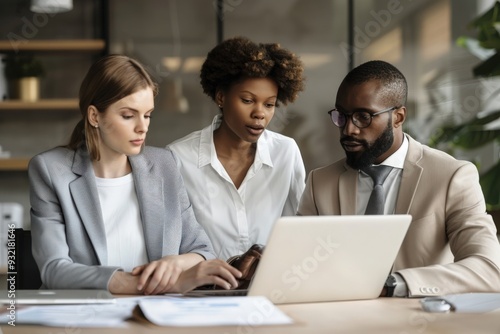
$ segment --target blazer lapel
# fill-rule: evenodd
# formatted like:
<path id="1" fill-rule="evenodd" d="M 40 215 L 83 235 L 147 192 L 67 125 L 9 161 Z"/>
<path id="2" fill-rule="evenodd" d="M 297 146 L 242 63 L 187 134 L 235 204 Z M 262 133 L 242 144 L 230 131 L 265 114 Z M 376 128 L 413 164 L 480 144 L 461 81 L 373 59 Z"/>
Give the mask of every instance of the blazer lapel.
<path id="1" fill-rule="evenodd" d="M 95 177 L 88 153 L 81 149 L 77 149 L 72 167 L 72 171 L 80 177 L 71 182 L 69 186 L 72 197 L 81 219 L 95 252 L 100 265 L 107 265 L 107 246 L 104 227 L 97 189 L 95 185 Z"/>
<path id="2" fill-rule="evenodd" d="M 418 187 L 423 168 L 417 164 L 422 157 L 422 153 L 423 151 L 421 145 L 408 135 L 406 135 L 409 141 L 409 146 L 407 156 L 405 160 L 399 193 L 397 203 L 396 202 L 395 214 L 408 214 Z"/>
<path id="3" fill-rule="evenodd" d="M 129 158 L 133 172 L 134 182 L 143 226 L 145 242 L 149 261 L 153 261 L 162 257 L 164 228 L 167 218 L 165 212 L 163 184 L 164 184 L 162 177 L 152 175 L 153 163 L 146 158 L 144 154 L 140 154 Z"/>
<path id="4" fill-rule="evenodd" d="M 340 212 L 337 214 L 348 215 L 356 215 L 356 199 L 358 180 L 358 171 L 353 169 L 349 167 L 345 164 L 346 171 L 340 175 L 339 179 L 338 196 L 340 203 Z"/>

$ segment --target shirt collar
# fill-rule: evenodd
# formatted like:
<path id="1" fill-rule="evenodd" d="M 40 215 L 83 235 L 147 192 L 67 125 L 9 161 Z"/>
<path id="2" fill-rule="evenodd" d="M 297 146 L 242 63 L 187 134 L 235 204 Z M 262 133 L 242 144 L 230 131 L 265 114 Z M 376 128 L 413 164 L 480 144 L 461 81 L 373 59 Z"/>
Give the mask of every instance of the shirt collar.
<path id="1" fill-rule="evenodd" d="M 202 167 L 214 161 L 218 161 L 213 138 L 213 133 L 220 125 L 222 121 L 222 114 L 219 114 L 214 117 L 211 125 L 203 129 L 200 136 L 199 157 L 198 167 Z M 270 156 L 268 142 L 268 130 L 265 130 L 258 140 L 256 154 L 254 164 L 255 165 L 265 164 L 271 167 L 274 167 Z"/>
<path id="2" fill-rule="evenodd" d="M 403 142 L 399 149 L 380 164 L 390 166 L 396 168 L 403 169 L 405 158 L 407 154 L 409 145 L 408 140 L 405 135 L 404 137 L 403 135 Z"/>

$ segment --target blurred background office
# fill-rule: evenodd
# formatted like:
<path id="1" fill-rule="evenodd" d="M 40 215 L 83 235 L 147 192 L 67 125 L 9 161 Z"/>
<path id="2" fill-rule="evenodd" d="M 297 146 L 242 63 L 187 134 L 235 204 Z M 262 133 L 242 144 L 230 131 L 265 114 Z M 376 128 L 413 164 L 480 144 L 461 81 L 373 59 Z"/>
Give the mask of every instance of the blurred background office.
<path id="1" fill-rule="evenodd" d="M 330 163 L 345 155 L 338 143 L 339 131 L 331 123 L 326 112 L 334 106 L 337 87 L 350 68 L 368 60 L 381 59 L 392 63 L 404 73 L 409 83 L 408 117 L 405 131 L 426 144 L 445 124 L 458 124 L 471 119 L 481 112 L 498 107 L 492 97 L 499 86 L 497 80 L 474 77 L 473 68 L 490 54 L 474 53 L 456 43 L 460 36 L 476 37 L 478 32 L 467 25 L 495 4 L 492 0 L 271 0 L 68 0 L 69 6 L 53 13 L 43 9 L 33 12 L 33 0 L 2 0 L 0 4 L 0 53 L 4 69 L 12 56 L 31 56 L 43 66 L 39 80 L 38 96 L 21 99 L 15 89 L 6 84 L 10 77 L 0 76 L 0 158 L 0 202 L 18 202 L 24 207 L 23 224 L 29 229 L 29 202 L 26 163 L 36 153 L 67 142 L 73 128 L 79 117 L 76 100 L 80 83 L 90 63 L 103 53 L 125 53 L 145 63 L 161 86 L 147 141 L 149 145 L 164 146 L 172 141 L 209 124 L 218 109 L 202 92 L 199 82 L 199 70 L 206 54 L 221 39 L 243 34 L 257 42 L 277 42 L 299 55 L 305 64 L 306 88 L 295 103 L 278 109 L 270 128 L 294 138 L 300 147 L 307 170 Z M 473 150 L 454 150 L 457 157 L 476 161 L 483 171 L 498 163 L 499 151 L 498 142 L 492 141 L 489 145 Z"/>

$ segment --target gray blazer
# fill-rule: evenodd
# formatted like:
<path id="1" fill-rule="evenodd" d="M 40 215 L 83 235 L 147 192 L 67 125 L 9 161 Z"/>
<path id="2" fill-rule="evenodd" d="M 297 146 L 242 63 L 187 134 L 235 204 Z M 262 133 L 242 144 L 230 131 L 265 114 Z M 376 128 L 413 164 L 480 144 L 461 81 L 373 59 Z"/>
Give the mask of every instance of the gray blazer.
<path id="1" fill-rule="evenodd" d="M 30 187 L 32 244 L 34 257 L 40 270 L 43 287 L 54 289 L 84 288 L 99 289 L 107 289 L 109 281 L 114 272 L 121 268 L 108 266 L 106 238 L 94 173 L 90 157 L 85 149 L 73 150 L 59 147 L 37 155 L 31 159 L 28 168 Z M 145 147 L 139 155 L 129 157 L 141 215 L 148 258 L 150 262 L 167 255 L 174 255 L 192 252 L 197 253 L 208 259 L 215 258 L 211 244 L 204 230 L 196 220 L 172 151 L 161 148 Z"/>

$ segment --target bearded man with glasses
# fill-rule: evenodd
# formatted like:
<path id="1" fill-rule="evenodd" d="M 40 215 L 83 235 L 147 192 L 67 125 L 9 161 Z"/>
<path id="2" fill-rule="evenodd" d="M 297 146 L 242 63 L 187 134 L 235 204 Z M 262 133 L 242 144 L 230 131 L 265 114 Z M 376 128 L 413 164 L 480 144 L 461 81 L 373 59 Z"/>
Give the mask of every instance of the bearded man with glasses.
<path id="1" fill-rule="evenodd" d="M 352 70 L 343 80 L 338 90 L 334 109 L 328 112 L 333 124 L 340 130 L 340 143 L 347 157 L 330 165 L 310 171 L 298 211 L 298 215 L 355 215 L 372 214 L 372 189 L 380 188 L 378 214 L 412 214 L 412 222 L 385 286 L 381 288 L 381 296 L 393 297 L 418 297 L 470 292 L 500 292 L 500 247 L 492 217 L 486 213 L 486 207 L 477 169 L 471 162 L 457 160 L 445 153 L 421 144 L 403 131 L 403 125 L 406 117 L 407 83 L 403 74 L 391 64 L 383 61 L 369 61 Z M 381 182 L 372 175 L 377 168 L 386 170 Z"/>

